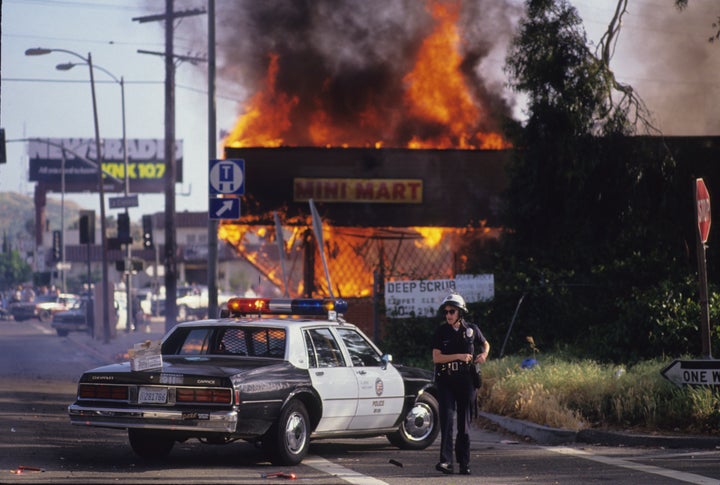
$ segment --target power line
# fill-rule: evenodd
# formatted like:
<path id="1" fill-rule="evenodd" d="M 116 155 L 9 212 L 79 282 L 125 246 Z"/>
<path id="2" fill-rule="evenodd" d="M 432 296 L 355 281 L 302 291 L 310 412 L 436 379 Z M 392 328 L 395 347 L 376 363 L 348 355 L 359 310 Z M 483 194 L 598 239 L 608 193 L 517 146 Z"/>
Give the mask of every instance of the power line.
<path id="1" fill-rule="evenodd" d="M 49 78 L 13 78 L 1 77 L 0 82 L 19 82 L 42 83 L 84 84 L 88 84 L 89 80 L 80 80 Z M 123 84 L 128 85 L 132 84 L 139 85 L 157 85 L 164 84 L 164 81 L 151 81 L 147 80 L 133 81 L 125 79 Z M 203 89 L 181 84 L 176 84 L 177 88 L 201 94 L 207 95 L 208 91 Z M 246 100 L 228 95 L 224 95 L 218 94 L 217 97 L 228 101 L 241 102 Z M 95 80 L 95 85 L 104 84 L 116 84 L 115 81 L 107 80 Z"/>
<path id="2" fill-rule="evenodd" d="M 120 0 L 118 4 L 110 4 L 105 0 L 105 3 L 100 3 L 96 1 L 92 2 L 86 2 L 74 0 L 5 0 L 5 4 L 15 4 L 24 5 L 33 4 L 45 6 L 51 6 L 61 8 L 77 8 L 103 10 L 132 11 L 143 11 L 142 7 L 129 5 L 128 2 L 124 0 Z"/>

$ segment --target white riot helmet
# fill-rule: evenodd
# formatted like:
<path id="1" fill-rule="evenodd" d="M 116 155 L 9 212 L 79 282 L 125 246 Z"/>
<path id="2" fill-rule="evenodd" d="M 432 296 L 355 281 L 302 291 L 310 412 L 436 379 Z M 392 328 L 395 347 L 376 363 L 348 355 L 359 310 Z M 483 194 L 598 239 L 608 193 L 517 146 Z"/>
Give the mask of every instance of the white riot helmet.
<path id="1" fill-rule="evenodd" d="M 468 311 L 466 307 L 465 301 L 462 296 L 456 293 L 452 293 L 445 298 L 441 304 L 439 309 L 442 310 L 446 305 L 450 305 L 455 307 L 464 313 L 467 313 Z"/>

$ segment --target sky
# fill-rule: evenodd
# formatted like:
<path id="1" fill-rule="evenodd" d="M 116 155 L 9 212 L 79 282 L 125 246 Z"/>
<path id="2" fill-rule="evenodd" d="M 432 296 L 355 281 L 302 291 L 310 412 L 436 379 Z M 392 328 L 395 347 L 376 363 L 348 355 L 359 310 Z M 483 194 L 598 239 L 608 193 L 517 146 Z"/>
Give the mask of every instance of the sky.
<path id="1" fill-rule="evenodd" d="M 57 64 L 82 60 L 66 53 L 53 53 L 42 56 L 24 56 L 25 49 L 37 47 L 71 50 L 85 57 L 91 52 L 93 62 L 124 81 L 127 138 L 164 138 L 164 57 L 139 53 L 138 49 L 157 52 L 164 52 L 164 22 L 139 23 L 131 18 L 164 13 L 165 1 L 107 0 L 2 0 L 2 81 L 0 122 L 9 140 L 33 137 L 50 138 L 94 138 L 92 103 L 88 70 L 80 65 L 68 71 L 55 70 Z M 184 141 L 184 182 L 176 185 L 176 211 L 204 211 L 208 204 L 208 112 L 206 64 L 192 65 L 184 61 L 176 67 L 176 138 Z M 100 138 L 122 138 L 121 86 L 105 73 L 95 72 Z M 7 142 L 8 163 L 0 166 L 0 192 L 11 191 L 32 196 L 35 183 L 27 181 L 27 143 Z M 185 19 L 176 25 L 175 54 L 205 57 L 208 45 L 190 41 L 187 33 L 205 29 L 208 21 L 207 14 Z M 217 94 L 217 130 L 228 130 L 235 122 L 244 93 L 235 86 Z M 139 194 L 139 207 L 130 211 L 131 219 L 137 222 L 143 214 L 164 210 L 164 194 Z M 66 194 L 65 201 L 76 201 L 85 208 L 99 210 L 98 194 Z M 190 2 L 175 0 L 175 11 L 205 7 L 202 1 Z M 106 202 L 107 215 L 113 215 L 119 210 L 109 208 Z M 60 199 L 60 194 L 48 194 L 49 198 Z"/>
<path id="2" fill-rule="evenodd" d="M 53 138 L 90 138 L 94 137 L 92 108 L 87 69 L 78 67 L 66 72 L 55 70 L 55 65 L 79 59 L 60 53 L 31 57 L 23 55 L 26 49 L 36 47 L 71 50 L 84 56 L 91 53 L 94 64 L 125 80 L 127 138 L 164 138 L 164 64 L 161 56 L 138 53 L 138 49 L 159 52 L 164 50 L 164 22 L 138 23 L 131 18 L 164 13 L 165 0 L 2 0 L 0 124 L 6 131 L 8 164 L 0 165 L 0 192 L 17 192 L 32 196 L 35 184 L 27 181 L 27 144 L 11 141 L 30 137 Z M 679 13 L 671 0 L 631 0 L 611 65 L 620 81 L 631 84 L 653 113 L 655 125 L 668 135 L 720 135 L 720 42 L 708 43 L 720 11 L 716 0 L 690 0 L 689 9 Z M 206 211 L 208 206 L 208 115 L 206 63 L 181 62 L 176 69 L 176 138 L 184 143 L 184 181 L 176 187 L 176 211 Z M 243 71 L 243 65 L 219 67 L 217 83 L 217 131 L 231 131 L 242 111 L 243 103 L 252 93 L 232 74 Z M 95 72 L 100 138 L 122 138 L 120 86 L 103 72 Z M 175 53 L 205 57 L 207 14 L 178 20 L 175 32 Z M 597 44 L 614 11 L 616 0 L 576 0 L 569 2 L 579 10 L 590 42 Z M 140 207 L 130 210 L 131 219 L 164 210 L 164 194 L 139 194 Z M 218 25 L 217 42 L 242 35 L 244 26 L 240 17 L 236 23 L 225 18 Z M 66 194 L 65 199 L 78 202 L 83 208 L 98 210 L 98 194 Z M 205 0 L 175 0 L 175 11 L 206 7 Z M 489 65 L 502 78 L 502 55 Z M 221 59 L 243 59 L 237 55 L 222 55 L 228 44 L 218 48 Z M 240 0 L 215 0 L 220 13 L 225 6 Z M 60 200 L 60 194 L 49 194 L 50 198 Z M 386 0 L 394 3 L 414 0 Z M 106 207 L 111 216 L 117 211 Z"/>

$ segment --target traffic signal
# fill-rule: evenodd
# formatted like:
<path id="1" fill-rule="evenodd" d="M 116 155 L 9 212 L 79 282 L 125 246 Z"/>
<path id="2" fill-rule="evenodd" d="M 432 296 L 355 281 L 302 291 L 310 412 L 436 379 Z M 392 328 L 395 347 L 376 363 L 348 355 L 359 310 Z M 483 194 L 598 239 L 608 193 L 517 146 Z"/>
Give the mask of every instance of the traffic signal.
<path id="1" fill-rule="evenodd" d="M 117 221 L 117 237 L 121 245 L 122 244 L 132 244 L 132 238 L 130 232 L 130 224 L 129 217 L 128 213 L 119 213 Z"/>
<path id="2" fill-rule="evenodd" d="M 60 261 L 62 258 L 62 234 L 60 230 L 54 230 L 52 236 L 52 251 L 53 261 Z"/>
<path id="3" fill-rule="evenodd" d="M 95 244 L 95 213 L 91 210 L 80 211 L 79 228 L 79 238 L 80 244 Z"/>
<path id="4" fill-rule="evenodd" d="M 142 215 L 143 237 L 143 248 L 147 249 L 151 249 L 154 247 L 153 240 L 153 232 L 152 215 Z"/>

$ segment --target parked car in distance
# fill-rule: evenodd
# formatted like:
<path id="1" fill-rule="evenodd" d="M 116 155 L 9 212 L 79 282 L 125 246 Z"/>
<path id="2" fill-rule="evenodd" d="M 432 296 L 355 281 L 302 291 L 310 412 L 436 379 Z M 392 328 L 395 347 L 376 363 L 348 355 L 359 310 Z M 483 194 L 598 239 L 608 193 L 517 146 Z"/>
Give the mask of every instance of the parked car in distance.
<path id="1" fill-rule="evenodd" d="M 51 323 L 51 327 L 55 329 L 58 336 L 63 337 L 67 336 L 72 331 L 91 331 L 89 323 L 92 321 L 89 313 L 92 308 L 92 299 L 87 296 L 81 296 L 70 309 L 60 312 L 54 314 Z"/>
<path id="2" fill-rule="evenodd" d="M 347 310 L 347 302 L 340 299 L 292 299 L 232 298 L 220 318 L 181 323 L 174 327 L 154 347 L 156 353 L 130 353 L 131 361 L 87 370 L 79 379 L 76 399 L 67 409 L 73 425 L 127 429 L 130 447 L 144 459 L 162 459 L 170 453 L 175 443 L 195 438 L 204 443 L 223 444 L 244 440 L 262 447 L 276 465 L 297 465 L 306 456 L 311 440 L 324 438 L 386 436 L 390 443 L 403 449 L 420 450 L 432 445 L 439 432 L 437 393 L 431 371 L 392 364 L 392 357 L 382 353 L 359 328 L 345 321 L 341 314 Z"/>
<path id="3" fill-rule="evenodd" d="M 181 322 L 196 319 L 208 318 L 209 296 L 209 292 L 207 286 L 181 286 L 177 288 L 176 307 L 176 321 Z M 166 298 L 163 292 L 157 298 L 152 301 L 152 309 L 151 313 L 154 315 L 165 316 Z M 223 307 L 233 295 L 218 293 L 218 307 Z"/>
<path id="4" fill-rule="evenodd" d="M 62 293 L 57 295 L 39 295 L 31 302 L 17 302 L 10 304 L 9 310 L 13 317 L 17 321 L 22 321 L 36 318 L 44 322 L 50 321 L 55 313 L 70 309 L 80 297 L 76 294 Z"/>

